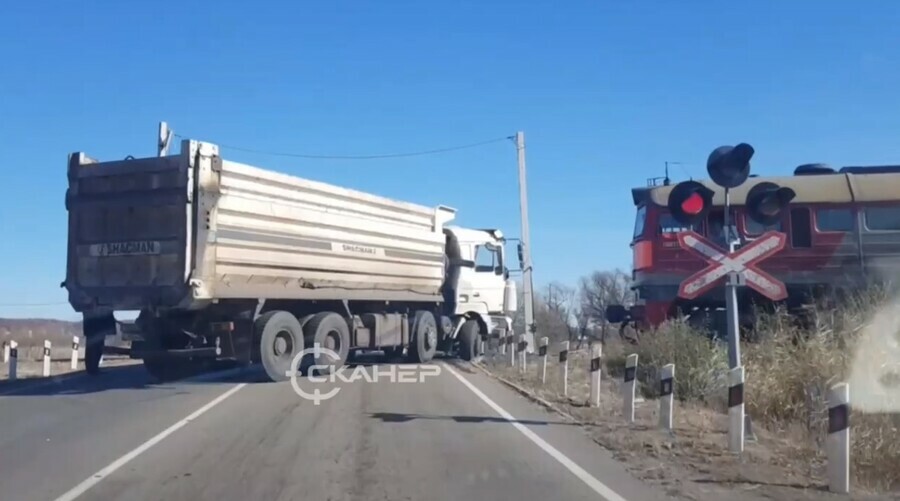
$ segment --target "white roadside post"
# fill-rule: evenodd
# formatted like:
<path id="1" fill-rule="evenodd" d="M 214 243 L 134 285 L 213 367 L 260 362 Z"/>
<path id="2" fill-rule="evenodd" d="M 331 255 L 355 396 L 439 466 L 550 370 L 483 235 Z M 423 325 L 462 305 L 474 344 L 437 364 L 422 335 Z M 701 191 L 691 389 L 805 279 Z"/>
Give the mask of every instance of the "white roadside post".
<path id="1" fill-rule="evenodd" d="M 49 340 L 45 340 L 43 346 L 43 367 L 42 374 L 44 378 L 50 376 L 51 360 L 51 343 Z"/>
<path id="2" fill-rule="evenodd" d="M 671 432 L 673 428 L 674 380 L 674 376 L 675 368 L 674 364 L 667 364 L 662 369 L 660 379 L 660 399 L 659 426 L 663 429 Z"/>
<path id="3" fill-rule="evenodd" d="M 744 388 L 745 376 L 743 366 L 733 368 L 729 371 L 728 382 L 728 414 L 729 418 L 728 433 L 728 439 L 729 451 L 733 453 L 739 453 L 743 452 L 744 446 Z"/>
<path id="4" fill-rule="evenodd" d="M 563 345 L 562 349 L 559 353 L 559 357 L 560 367 L 563 389 L 563 395 L 568 397 L 568 388 L 567 384 L 568 372 L 568 359 L 569 341 L 566 341 L 561 344 Z"/>
<path id="5" fill-rule="evenodd" d="M 601 373 L 601 366 L 602 346 L 599 342 L 592 345 L 592 354 L 590 362 L 590 406 L 595 407 L 599 407 L 600 403 Z"/>
<path id="6" fill-rule="evenodd" d="M 508 337 L 506 331 L 501 331 L 502 334 L 498 337 L 498 343 L 500 346 L 500 351 L 501 355 L 505 355 L 507 352 Z"/>
<path id="7" fill-rule="evenodd" d="M 623 390 L 623 397 L 624 405 L 623 414 L 627 422 L 631 423 L 635 421 L 634 405 L 636 385 L 636 373 L 638 361 L 638 354 L 630 354 L 626 359 Z"/>
<path id="8" fill-rule="evenodd" d="M 518 345 L 520 372 L 526 372 L 527 358 L 527 342 L 525 333 L 519 335 Z"/>
<path id="9" fill-rule="evenodd" d="M 3 345 L 3 363 L 8 363 L 10 356 L 10 349 L 9 342 L 4 340 Z"/>
<path id="10" fill-rule="evenodd" d="M 540 363 L 541 371 L 541 382 L 543 386 L 546 383 L 547 355 L 549 341 L 549 337 L 543 337 L 540 339 L 539 350 L 539 355 L 541 358 L 541 365 Z"/>
<path id="11" fill-rule="evenodd" d="M 72 350 L 71 361 L 71 369 L 76 370 L 78 366 L 79 344 L 79 336 L 73 336 Z"/>
<path id="12" fill-rule="evenodd" d="M 508 345 L 509 365 L 511 367 L 515 367 L 516 363 L 516 353 L 515 334 L 511 331 L 507 337 L 506 341 Z"/>
<path id="13" fill-rule="evenodd" d="M 18 346 L 17 342 L 13 339 L 10 343 L 10 355 L 8 369 L 8 381 L 15 381 L 17 378 Z"/>
<path id="14" fill-rule="evenodd" d="M 849 418 L 850 396 L 849 383 L 839 383 L 830 389 L 828 395 L 828 435 L 826 441 L 827 466 L 829 490 L 836 493 L 848 494 L 850 489 L 850 439 Z"/>

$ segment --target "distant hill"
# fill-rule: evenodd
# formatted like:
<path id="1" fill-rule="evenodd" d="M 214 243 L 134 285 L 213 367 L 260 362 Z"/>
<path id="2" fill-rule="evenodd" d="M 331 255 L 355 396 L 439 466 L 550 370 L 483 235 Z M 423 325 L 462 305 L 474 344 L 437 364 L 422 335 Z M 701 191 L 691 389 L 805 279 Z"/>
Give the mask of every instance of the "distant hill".
<path id="1" fill-rule="evenodd" d="M 44 340 L 48 340 L 55 346 L 69 346 L 72 341 L 73 336 L 83 337 L 82 324 L 78 321 L 69 321 L 53 319 L 20 319 L 0 318 L 0 344 L 7 341 L 14 340 L 23 348 L 43 345 Z M 107 347 L 115 346 L 119 347 L 130 346 L 130 341 L 125 341 L 122 335 L 121 327 L 118 327 L 116 334 L 106 336 L 105 343 Z"/>
<path id="2" fill-rule="evenodd" d="M 51 319 L 18 319 L 0 318 L 0 342 L 14 340 L 21 346 L 42 345 L 44 340 L 49 340 L 54 344 L 62 343 L 67 344 L 71 342 L 73 335 L 82 336 L 81 322 L 75 322 Z"/>

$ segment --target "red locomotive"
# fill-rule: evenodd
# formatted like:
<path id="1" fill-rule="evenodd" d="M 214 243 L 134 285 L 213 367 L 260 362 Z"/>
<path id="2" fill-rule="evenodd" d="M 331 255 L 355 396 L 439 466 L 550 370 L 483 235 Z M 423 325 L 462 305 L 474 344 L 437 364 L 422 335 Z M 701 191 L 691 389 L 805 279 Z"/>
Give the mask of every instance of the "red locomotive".
<path id="1" fill-rule="evenodd" d="M 745 244 L 769 230 L 783 231 L 787 236 L 787 243 L 782 251 L 762 263 L 760 267 L 787 285 L 788 297 L 779 303 L 796 312 L 825 295 L 856 289 L 877 280 L 890 279 L 900 270 L 900 166 L 846 167 L 836 170 L 820 164 L 798 166 L 792 177 L 751 177 L 742 185 L 729 191 L 732 210 L 729 228 L 724 228 L 724 189 L 709 180 L 701 183 L 713 192 L 711 209 L 704 220 L 690 227 L 676 221 L 667 204 L 673 186 L 667 183 L 632 189 L 632 194 L 637 213 L 632 244 L 634 305 L 611 305 L 607 310 L 607 321 L 633 323 L 637 330 L 653 328 L 669 318 L 686 316 L 692 324 L 705 326 L 715 333 L 725 333 L 724 287 L 717 287 L 691 301 L 678 297 L 679 283 L 708 264 L 680 246 L 676 234 L 689 228 L 726 247 L 726 231 Z M 747 194 L 755 185 L 768 181 L 792 189 L 796 196 L 774 225 L 764 226 L 745 216 Z M 751 303 L 769 307 L 773 303 L 746 286 L 738 289 L 742 325 L 753 324 Z"/>

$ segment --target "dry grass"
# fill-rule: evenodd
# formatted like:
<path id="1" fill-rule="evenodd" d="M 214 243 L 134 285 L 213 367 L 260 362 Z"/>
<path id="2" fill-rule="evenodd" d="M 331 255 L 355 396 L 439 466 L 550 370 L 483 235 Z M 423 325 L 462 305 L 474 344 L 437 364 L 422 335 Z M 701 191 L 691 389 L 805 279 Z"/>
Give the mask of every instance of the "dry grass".
<path id="1" fill-rule="evenodd" d="M 624 421 L 621 378 L 616 369 L 603 374 L 599 408 L 586 406 L 589 395 L 588 350 L 570 352 L 568 395 L 563 396 L 560 373 L 555 358 L 549 366 L 547 383 L 543 386 L 537 377 L 539 367 L 533 361 L 525 373 L 509 367 L 503 359 L 485 363 L 492 371 L 528 389 L 534 394 L 584 423 L 595 441 L 613 453 L 639 479 L 658 486 L 671 496 L 702 501 L 729 499 L 739 501 L 764 498 L 808 500 L 823 499 L 821 466 L 796 461 L 795 445 L 763 430 L 759 434 L 759 443 L 749 444 L 743 455 L 736 456 L 727 452 L 727 421 L 724 413 L 708 404 L 689 401 L 677 403 L 674 417 L 675 430 L 671 435 L 658 429 L 658 400 L 647 399 L 636 404 L 635 423 L 629 424 Z M 630 346 L 611 345 L 607 351 L 613 357 L 630 350 Z"/>
<path id="2" fill-rule="evenodd" d="M 842 300 L 839 308 L 822 304 L 812 311 L 812 321 L 802 330 L 794 319 L 782 313 L 761 315 L 757 325 L 757 342 L 743 344 L 743 363 L 746 371 L 747 411 L 756 424 L 799 441 L 796 453 L 813 462 L 822 462 L 827 423 L 827 392 L 836 382 L 851 381 L 852 423 L 852 473 L 856 483 L 879 490 L 898 490 L 900 486 L 900 390 L 879 393 L 880 413 L 865 412 L 862 399 L 872 394 L 876 386 L 884 384 L 871 375 L 861 377 L 853 372 L 863 368 L 893 364 L 900 368 L 900 348 L 892 356 L 883 346 L 885 337 L 896 349 L 900 328 L 900 300 L 887 294 L 885 290 L 875 289 Z M 710 405 L 718 410 L 724 408 L 724 372 L 728 365 L 724 346 L 713 344 L 690 330 L 684 323 L 672 322 L 655 335 L 644 336 L 634 350 L 644 367 L 638 374 L 649 396 L 655 394 L 656 369 L 668 362 L 676 365 L 676 394 L 680 399 Z M 878 349 L 871 346 L 876 340 Z M 861 358 L 864 349 L 869 352 Z"/>
<path id="3" fill-rule="evenodd" d="M 884 340 L 896 339 L 900 330 L 900 303 L 883 290 L 874 289 L 865 293 L 844 299 L 840 308 L 821 306 L 814 311 L 815 325 L 801 331 L 784 315 L 776 314 L 763 317 L 758 327 L 761 337 L 760 343 L 744 346 L 744 362 L 747 372 L 747 411 L 753 418 L 771 428 L 801 430 L 805 440 L 812 445 L 816 456 L 821 457 L 827 425 L 827 391 L 837 382 L 850 381 L 852 416 L 852 472 L 857 482 L 880 490 L 900 490 L 900 388 L 885 391 L 884 384 L 869 368 L 878 369 L 891 363 L 900 365 L 900 349 L 893 353 L 880 347 Z M 872 410 L 867 402 L 874 394 L 878 394 L 880 408 Z M 873 353 L 873 343 L 879 345 Z"/>
<path id="4" fill-rule="evenodd" d="M 748 450 L 751 463 L 775 465 L 805 472 L 797 482 L 822 482 L 827 418 L 827 392 L 833 384 L 849 380 L 851 391 L 852 476 L 854 485 L 873 491 L 900 491 L 900 299 L 881 290 L 874 290 L 841 300 L 840 307 L 822 305 L 813 311 L 813 320 L 801 329 L 794 318 L 778 313 L 761 316 L 757 324 L 756 343 L 743 343 L 743 362 L 746 372 L 746 408 L 761 442 Z M 658 370 L 667 363 L 675 363 L 678 426 L 680 435 L 693 438 L 681 442 L 682 446 L 694 442 L 686 458 L 699 451 L 724 450 L 725 375 L 728 367 L 725 344 L 712 342 L 679 321 L 663 326 L 658 333 L 643 335 L 638 345 L 610 344 L 604 347 L 605 387 L 601 408 L 605 416 L 622 416 L 618 386 L 627 353 L 639 354 L 638 378 L 643 396 L 654 399 L 658 391 Z M 586 349 L 572 355 L 569 399 L 561 397 L 556 359 L 548 366 L 549 385 L 535 384 L 534 378 L 507 373 L 523 382 L 548 401 L 569 405 L 575 415 L 586 411 L 581 406 L 587 398 Z M 602 439 L 614 450 L 622 435 Z M 655 403 L 649 400 L 643 413 L 654 413 Z M 652 424 L 653 417 L 646 414 L 643 419 Z"/>
<path id="5" fill-rule="evenodd" d="M 675 396 L 681 401 L 696 401 L 714 404 L 720 402 L 725 386 L 724 377 L 727 372 L 727 354 L 724 347 L 695 332 L 682 322 L 673 322 L 666 326 L 665 335 L 644 336 L 639 344 L 632 346 L 615 345 L 607 349 L 607 367 L 611 375 L 618 376 L 623 374 L 625 359 L 628 353 L 636 353 L 639 357 L 637 377 L 641 384 L 641 394 L 651 398 L 658 396 L 659 370 L 665 365 L 671 363 L 676 366 Z"/>

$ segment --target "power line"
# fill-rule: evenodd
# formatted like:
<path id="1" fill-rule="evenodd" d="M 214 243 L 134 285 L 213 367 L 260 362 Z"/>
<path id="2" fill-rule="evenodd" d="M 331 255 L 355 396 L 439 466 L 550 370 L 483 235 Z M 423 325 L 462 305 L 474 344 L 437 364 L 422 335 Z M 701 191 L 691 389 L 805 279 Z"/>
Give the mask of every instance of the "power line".
<path id="1" fill-rule="evenodd" d="M 327 155 L 272 151 L 248 148 L 217 143 L 220 148 L 250 153 L 286 157 L 310 159 L 341 160 L 360 160 L 394 158 L 420 156 L 449 152 L 473 148 L 512 139 L 511 137 L 502 137 L 473 143 L 435 149 L 411 152 L 384 154 L 356 155 Z M 176 134 L 174 135 L 182 139 L 187 139 L 183 136 Z"/>

